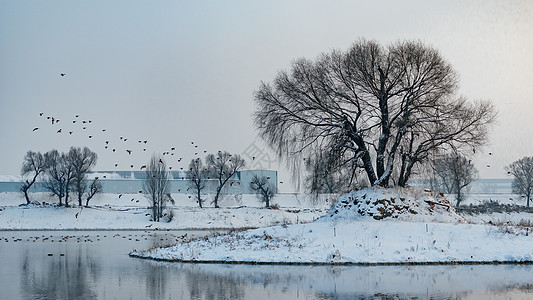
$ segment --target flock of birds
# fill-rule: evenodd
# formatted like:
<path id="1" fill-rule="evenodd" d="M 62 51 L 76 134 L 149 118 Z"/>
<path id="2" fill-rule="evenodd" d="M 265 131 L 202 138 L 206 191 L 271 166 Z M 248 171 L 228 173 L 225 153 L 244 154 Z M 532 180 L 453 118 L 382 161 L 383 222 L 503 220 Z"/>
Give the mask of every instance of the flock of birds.
<path id="1" fill-rule="evenodd" d="M 124 234 L 118 233 L 106 235 L 97 234 L 93 236 L 87 235 L 82 235 L 78 236 L 72 235 L 63 235 L 59 236 L 47 235 L 30 236 L 25 238 L 19 238 L 14 236 L 8 237 L 0 237 L 0 242 L 13 243 L 23 242 L 32 243 L 44 242 L 55 243 L 64 243 L 68 242 L 85 243 L 90 243 L 103 241 L 104 243 L 108 239 L 122 239 L 134 242 L 150 241 L 161 246 L 167 245 L 178 242 L 186 242 L 191 240 L 194 237 L 187 234 L 179 235 L 172 233 L 160 233 L 146 230 L 141 234 Z M 47 256 L 53 256 L 53 253 L 48 253 Z M 65 256 L 65 253 L 60 253 L 59 256 Z"/>
<path id="2" fill-rule="evenodd" d="M 113 136 L 106 128 L 99 127 L 90 119 L 86 119 L 82 118 L 77 114 L 67 121 L 61 119 L 56 116 L 46 115 L 40 111 L 39 117 L 45 119 L 47 126 L 34 127 L 32 131 L 36 133 L 47 131 L 52 127 L 52 133 L 59 135 L 76 136 L 80 135 L 84 136 L 93 143 L 96 144 L 96 148 L 90 147 L 92 151 L 98 152 L 103 150 L 111 154 L 115 155 L 117 162 L 114 162 L 111 169 L 118 170 L 145 170 L 147 166 L 145 162 L 151 153 L 155 151 L 149 148 L 150 142 L 146 139 L 138 139 L 134 140 L 122 135 L 117 135 Z M 172 164 L 177 163 L 179 170 L 185 170 L 186 168 L 183 156 L 179 156 L 176 152 L 176 147 L 174 146 L 159 153 L 163 156 L 167 156 L 169 162 L 168 169 L 173 170 Z M 193 149 L 194 157 L 199 158 L 200 153 L 207 154 L 208 150 L 200 150 L 198 145 L 192 140 L 190 143 Z M 129 161 L 125 164 L 119 164 L 118 160 Z M 144 153 L 148 155 L 135 155 L 140 153 Z M 144 161 L 143 163 L 139 163 L 140 158 Z M 163 164 L 163 159 L 159 161 Z"/>

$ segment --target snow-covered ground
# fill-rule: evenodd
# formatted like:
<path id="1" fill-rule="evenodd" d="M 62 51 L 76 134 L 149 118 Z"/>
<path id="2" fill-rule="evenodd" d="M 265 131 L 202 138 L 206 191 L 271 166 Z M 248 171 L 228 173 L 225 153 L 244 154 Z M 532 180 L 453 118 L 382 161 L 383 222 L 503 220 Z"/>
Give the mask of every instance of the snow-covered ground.
<path id="1" fill-rule="evenodd" d="M 277 194 L 272 203 L 279 205 L 279 209 L 266 209 L 255 195 L 228 195 L 220 202 L 221 208 L 213 208 L 211 202 L 212 195 L 207 195 L 206 207 L 200 209 L 192 196 L 184 194 L 171 194 L 176 203 L 168 206 L 173 210 L 174 216 L 170 222 L 151 222 L 149 214 L 148 201 L 144 196 L 137 194 L 101 194 L 92 199 L 88 208 L 76 206 L 77 200 L 72 198 L 69 202 L 73 207 L 68 208 L 55 206 L 57 200 L 51 197 L 46 193 L 34 193 L 30 195 L 32 201 L 38 201 L 41 205 L 18 206 L 26 202 L 21 193 L 0 193 L 0 230 L 44 230 L 129 229 L 201 229 L 224 228 L 252 228 L 263 227 L 281 224 L 290 224 L 308 222 L 318 219 L 325 213 L 335 198 L 325 196 L 317 200 L 320 204 L 314 205 L 314 199 L 308 196 L 295 194 Z M 45 205 L 41 203 L 54 203 Z"/>
<path id="2" fill-rule="evenodd" d="M 432 196 L 428 193 L 414 189 L 391 189 L 385 190 L 374 188 L 343 195 L 325 216 L 314 222 L 306 224 L 285 225 L 259 229 L 233 232 L 227 235 L 215 236 L 178 244 L 174 246 L 130 253 L 135 257 L 177 261 L 275 263 L 359 263 L 364 264 L 401 263 L 513 262 L 533 262 L 533 238 L 529 232 L 530 228 L 518 227 L 511 231 L 498 226 L 474 224 L 468 224 L 465 219 L 458 215 L 446 199 Z"/>

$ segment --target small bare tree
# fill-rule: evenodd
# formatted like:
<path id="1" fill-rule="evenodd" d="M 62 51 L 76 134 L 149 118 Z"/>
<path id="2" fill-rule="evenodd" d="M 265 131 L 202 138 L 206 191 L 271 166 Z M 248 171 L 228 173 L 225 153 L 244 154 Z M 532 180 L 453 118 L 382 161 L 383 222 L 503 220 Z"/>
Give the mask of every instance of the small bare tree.
<path id="1" fill-rule="evenodd" d="M 527 208 L 530 204 L 531 195 L 533 190 L 533 157 L 524 157 L 516 161 L 511 164 L 505 168 L 509 175 L 513 176 L 512 188 L 514 193 L 521 195 L 525 195 L 527 199 Z"/>
<path id="2" fill-rule="evenodd" d="M 89 206 L 89 202 L 94 196 L 102 191 L 102 185 L 100 181 L 98 179 L 100 178 L 96 176 L 89 186 L 89 189 L 87 195 L 86 201 L 86 205 L 84 206 L 88 207 Z"/>
<path id="3" fill-rule="evenodd" d="M 457 153 L 456 154 L 446 155 L 433 161 L 433 167 L 434 177 L 432 180 L 436 188 L 448 194 L 456 194 L 456 207 L 459 207 L 461 202 L 463 201 L 465 190 L 471 183 L 477 179 L 478 175 L 478 171 L 468 158 Z"/>
<path id="4" fill-rule="evenodd" d="M 214 204 L 217 209 L 219 207 L 218 203 L 220 195 L 227 181 L 235 175 L 239 171 L 245 166 L 245 161 L 239 154 L 233 155 L 228 152 L 223 152 L 219 151 L 216 155 L 210 154 L 206 157 L 206 161 L 208 168 L 209 172 L 217 179 L 218 183 L 214 200 Z"/>
<path id="5" fill-rule="evenodd" d="M 167 196 L 170 192 L 170 179 L 165 162 L 161 156 L 153 155 L 146 169 L 146 178 L 143 185 L 143 191 L 148 197 L 151 203 L 152 220 L 158 222 L 163 217 L 163 213 L 166 206 Z"/>
<path id="6" fill-rule="evenodd" d="M 40 175 L 45 172 L 46 168 L 45 161 L 43 155 L 39 152 L 28 151 L 25 155 L 21 171 L 21 175 L 24 181 L 20 189 L 22 193 L 23 193 L 28 204 L 30 203 L 28 191 L 35 182 Z"/>
<path id="7" fill-rule="evenodd" d="M 88 192 L 88 186 L 87 173 L 91 171 L 92 167 L 96 164 L 97 158 L 97 154 L 86 147 L 82 149 L 77 147 L 71 147 L 67 156 L 68 161 L 71 165 L 73 169 L 73 173 L 72 188 L 76 194 L 78 199 L 78 205 L 82 207 L 82 198 L 85 193 Z M 87 203 L 88 206 L 88 200 Z"/>
<path id="8" fill-rule="evenodd" d="M 70 185 L 74 174 L 72 165 L 68 161 L 67 157 L 64 153 L 60 153 L 54 149 L 44 154 L 46 169 L 45 173 L 47 178 L 44 183 L 45 187 L 54 195 L 58 197 L 59 201 L 59 205 L 63 205 L 62 200 L 65 199 L 64 206 L 69 207 L 69 197 Z"/>
<path id="9" fill-rule="evenodd" d="M 254 175 L 251 182 L 250 183 L 250 188 L 257 193 L 258 196 L 261 201 L 265 203 L 265 207 L 270 207 L 270 202 L 273 197 L 274 197 L 275 191 L 274 187 L 272 186 L 268 180 L 268 178 L 264 176 L 260 177 L 258 175 Z"/>
<path id="10" fill-rule="evenodd" d="M 202 208 L 202 203 L 203 201 L 201 197 L 201 192 L 205 189 L 206 185 L 207 173 L 207 169 L 205 168 L 201 159 L 197 158 L 198 159 L 192 159 L 189 165 L 189 171 L 187 175 L 189 182 L 189 187 L 193 189 L 196 193 L 196 197 L 200 208 Z"/>

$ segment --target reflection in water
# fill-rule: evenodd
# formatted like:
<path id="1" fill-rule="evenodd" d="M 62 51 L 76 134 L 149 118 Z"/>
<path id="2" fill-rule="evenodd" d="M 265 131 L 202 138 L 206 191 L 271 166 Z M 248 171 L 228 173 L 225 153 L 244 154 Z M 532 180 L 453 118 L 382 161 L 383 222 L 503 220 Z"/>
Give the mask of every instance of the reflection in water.
<path id="1" fill-rule="evenodd" d="M 105 232 L 70 232 L 75 237 L 58 244 L 59 237 L 69 233 L 55 231 L 46 242 L 41 232 L 10 232 L 7 239 L 4 231 L 0 233 L 0 280 L 2 287 L 0 298 L 5 299 L 355 299 L 394 299 L 398 298 L 439 299 L 475 299 L 498 298 L 527 299 L 533 296 L 533 265 L 408 266 L 304 266 L 193 264 L 158 262 L 131 258 L 126 255 L 133 249 L 147 249 L 156 244 L 169 244 L 179 238 L 185 232 Z M 37 233 L 43 237 L 37 241 L 32 241 Z"/>
<path id="2" fill-rule="evenodd" d="M 24 298 L 31 299 L 97 299 L 96 293 L 93 291 L 95 284 L 94 284 L 98 271 L 98 264 L 93 257 L 84 252 L 81 247 L 62 256 L 50 257 L 47 262 L 43 261 L 41 257 L 31 257 L 27 248 L 24 252 L 22 264 L 21 286 L 24 287 L 21 291 Z"/>
<path id="3" fill-rule="evenodd" d="M 201 268 L 195 265 L 191 265 L 190 268 L 181 269 L 180 272 L 186 278 L 190 299 L 244 299 L 245 293 L 244 289 L 246 285 L 241 279 L 237 279 L 230 276 L 220 276 L 205 271 Z"/>

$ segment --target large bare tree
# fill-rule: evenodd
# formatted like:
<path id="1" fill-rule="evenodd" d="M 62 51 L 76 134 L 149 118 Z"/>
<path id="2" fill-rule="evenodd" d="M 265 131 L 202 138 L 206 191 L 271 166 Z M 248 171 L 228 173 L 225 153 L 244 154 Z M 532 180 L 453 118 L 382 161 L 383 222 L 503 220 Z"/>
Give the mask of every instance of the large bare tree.
<path id="1" fill-rule="evenodd" d="M 225 185 L 236 173 L 244 168 L 245 164 L 245 160 L 241 156 L 237 154 L 233 155 L 226 151 L 218 151 L 217 154 L 211 154 L 207 155 L 206 159 L 206 163 L 210 174 L 218 181 L 218 183 L 214 200 L 214 204 L 217 209 L 219 207 L 218 202 L 222 191 Z"/>
<path id="2" fill-rule="evenodd" d="M 82 198 L 85 193 L 90 192 L 98 191 L 98 189 L 94 189 L 91 191 L 88 190 L 89 185 L 87 177 L 87 173 L 91 171 L 92 167 L 96 164 L 97 158 L 97 154 L 86 147 L 82 149 L 78 147 L 71 147 L 68 154 L 67 153 L 68 163 L 72 164 L 73 171 L 72 190 L 76 193 L 78 200 L 78 204 L 81 208 L 82 204 Z M 97 187 L 95 182 L 93 187 Z M 94 194 L 90 197 L 94 196 Z M 88 200 L 87 203 L 88 206 Z"/>
<path id="3" fill-rule="evenodd" d="M 143 185 L 143 191 L 148 197 L 151 203 L 152 215 L 152 220 L 158 222 L 163 216 L 168 196 L 166 195 L 170 193 L 170 176 L 167 170 L 166 163 L 162 157 L 160 156 L 153 155 L 146 169 L 146 178 Z"/>
<path id="4" fill-rule="evenodd" d="M 456 195 L 456 207 L 459 207 L 463 199 L 466 188 L 474 181 L 478 178 L 478 171 L 468 158 L 458 153 L 453 154 L 449 154 L 439 158 L 436 158 L 433 162 L 433 183 L 436 189 L 442 192 Z"/>
<path id="5" fill-rule="evenodd" d="M 24 180 L 21 187 L 21 191 L 24 195 L 28 205 L 30 202 L 28 191 L 33 185 L 36 181 L 39 176 L 44 173 L 46 169 L 45 160 L 42 154 L 39 152 L 28 151 L 25 156 L 21 170 L 21 175 Z"/>
<path id="6" fill-rule="evenodd" d="M 189 172 L 187 173 L 187 177 L 189 181 L 189 188 L 192 188 L 196 193 L 196 197 L 200 208 L 202 208 L 202 203 L 203 201 L 201 197 L 201 192 L 205 189 L 206 185 L 207 175 L 207 169 L 202 162 L 201 158 L 195 158 L 197 159 L 192 159 L 189 165 Z"/>
<path id="7" fill-rule="evenodd" d="M 533 157 L 524 157 L 516 161 L 511 164 L 505 168 L 509 175 L 513 176 L 512 188 L 514 193 L 521 195 L 525 195 L 527 200 L 527 207 L 531 206 L 530 205 L 530 201 L 533 188 Z"/>
<path id="8" fill-rule="evenodd" d="M 272 83 L 262 83 L 254 96 L 258 108 L 255 113 L 255 122 L 260 134 L 279 156 L 287 161 L 294 171 L 301 170 L 303 158 L 311 158 L 318 153 L 329 153 L 337 166 L 344 166 L 348 164 L 363 171 L 371 185 L 387 186 L 392 175 L 398 185 L 405 186 L 417 165 L 428 161 L 431 155 L 452 148 L 462 151 L 480 146 L 487 140 L 488 126 L 494 121 L 496 114 L 492 104 L 487 101 L 471 102 L 456 96 L 458 85 L 458 77 L 450 64 L 443 59 L 437 50 L 416 41 L 397 42 L 384 47 L 373 41 L 360 40 L 346 51 L 335 51 L 319 56 L 315 61 L 300 59 L 293 62 L 290 72 L 280 71 Z"/>

